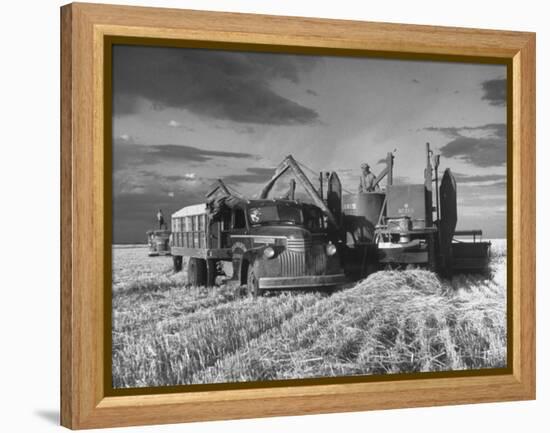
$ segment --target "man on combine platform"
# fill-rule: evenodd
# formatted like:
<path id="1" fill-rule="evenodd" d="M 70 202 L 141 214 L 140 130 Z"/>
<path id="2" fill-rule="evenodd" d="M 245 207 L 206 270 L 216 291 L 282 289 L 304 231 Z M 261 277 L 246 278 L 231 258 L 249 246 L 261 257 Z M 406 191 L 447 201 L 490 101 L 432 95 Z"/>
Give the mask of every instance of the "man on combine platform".
<path id="1" fill-rule="evenodd" d="M 162 230 L 164 225 L 165 228 L 166 227 L 165 223 L 164 216 L 161 209 L 159 209 L 157 215 L 157 220 L 159 225 L 159 229 Z"/>
<path id="2" fill-rule="evenodd" d="M 379 186 L 376 183 L 377 178 L 370 170 L 370 165 L 364 162 L 361 166 L 362 173 L 360 177 L 360 182 L 358 190 L 359 193 L 370 192 L 374 191 L 379 190 Z"/>

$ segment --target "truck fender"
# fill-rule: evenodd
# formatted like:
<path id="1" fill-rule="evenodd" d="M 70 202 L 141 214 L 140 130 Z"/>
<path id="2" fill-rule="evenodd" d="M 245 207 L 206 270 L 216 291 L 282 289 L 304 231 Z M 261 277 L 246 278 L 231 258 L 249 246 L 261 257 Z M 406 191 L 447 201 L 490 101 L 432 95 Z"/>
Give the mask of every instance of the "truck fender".
<path id="1" fill-rule="evenodd" d="M 253 266 L 257 258 L 262 252 L 264 247 L 260 248 L 257 248 L 246 251 L 243 255 L 240 262 L 239 271 L 239 279 L 242 284 L 246 284 L 248 271 L 249 266 Z"/>

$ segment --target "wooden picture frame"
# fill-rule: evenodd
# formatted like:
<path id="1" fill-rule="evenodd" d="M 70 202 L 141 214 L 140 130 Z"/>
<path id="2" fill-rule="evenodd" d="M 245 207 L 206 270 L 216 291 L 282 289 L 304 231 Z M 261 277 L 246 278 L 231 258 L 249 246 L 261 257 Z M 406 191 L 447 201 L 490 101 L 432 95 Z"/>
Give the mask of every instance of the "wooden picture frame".
<path id="1" fill-rule="evenodd" d="M 61 314 L 61 425 L 74 429 L 335 412 L 534 399 L 535 395 L 535 35 L 531 33 L 271 16 L 75 3 L 61 8 Z M 508 329 L 511 367 L 496 374 L 468 374 L 443 376 L 387 378 L 374 380 L 290 386 L 244 387 L 240 389 L 199 389 L 189 392 L 110 396 L 106 387 L 105 358 L 110 351 L 104 336 L 107 300 L 104 289 L 111 268 L 104 255 L 105 242 L 110 240 L 110 205 L 105 202 L 106 192 L 105 174 L 111 170 L 104 146 L 105 129 L 104 106 L 109 103 L 105 91 L 106 41 L 110 38 L 137 37 L 160 41 L 184 41 L 187 46 L 216 47 L 222 46 L 285 52 L 323 52 L 419 59 L 443 58 L 458 61 L 494 60 L 509 65 L 509 136 L 512 140 L 509 191 L 512 197 L 509 220 L 512 231 L 509 273 Z"/>

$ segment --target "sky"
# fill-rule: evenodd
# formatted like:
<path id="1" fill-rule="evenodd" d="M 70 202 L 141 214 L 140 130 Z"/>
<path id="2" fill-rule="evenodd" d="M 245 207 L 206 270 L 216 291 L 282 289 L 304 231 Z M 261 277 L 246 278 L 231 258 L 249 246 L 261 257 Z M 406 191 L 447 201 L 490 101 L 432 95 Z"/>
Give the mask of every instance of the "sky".
<path id="1" fill-rule="evenodd" d="M 218 177 L 245 196 L 254 196 L 271 176 L 275 167 L 290 153 L 306 167 L 306 174 L 337 170 L 345 190 L 356 193 L 361 162 L 368 162 L 376 175 L 386 166 L 381 161 L 389 151 L 395 151 L 394 176 L 398 183 L 422 183 L 425 164 L 425 142 L 441 157 L 440 171 L 451 167 L 458 184 L 458 229 L 481 228 L 486 238 L 504 238 L 506 232 L 506 66 L 461 63 L 205 50 L 198 49 L 130 46 L 117 45 L 113 50 L 113 243 L 144 243 L 146 231 L 156 225 L 156 212 L 160 207 L 166 216 L 185 206 L 204 202 L 204 195 Z"/>

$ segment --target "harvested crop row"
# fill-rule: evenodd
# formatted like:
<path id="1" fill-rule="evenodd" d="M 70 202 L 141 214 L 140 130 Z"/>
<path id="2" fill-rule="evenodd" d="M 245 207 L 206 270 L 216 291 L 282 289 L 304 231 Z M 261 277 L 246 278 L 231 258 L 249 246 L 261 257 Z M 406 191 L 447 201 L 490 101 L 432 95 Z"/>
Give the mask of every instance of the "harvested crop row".
<path id="1" fill-rule="evenodd" d="M 215 288 L 195 287 L 186 286 L 185 270 L 176 274 L 172 270 L 170 257 L 158 257 L 148 258 L 143 248 L 122 248 L 118 247 L 113 249 L 114 259 L 113 265 L 114 269 L 112 299 L 113 321 L 113 329 L 114 333 L 129 331 L 153 321 L 177 317 L 237 300 L 243 297 L 242 290 L 234 286 L 224 285 Z"/>
<path id="2" fill-rule="evenodd" d="M 184 281 L 177 275 L 172 276 L 172 261 L 170 257 L 148 257 L 146 247 L 142 247 L 124 248 L 120 246 L 114 246 L 112 249 L 112 264 L 113 270 L 112 285 L 113 293 L 126 290 L 131 287 L 135 288 L 149 281 L 161 279 L 175 284 Z"/>
<path id="3" fill-rule="evenodd" d="M 160 281 L 148 283 L 144 290 L 113 296 L 113 332 L 120 332 L 133 329 L 144 325 L 150 322 L 166 319 L 175 318 L 242 299 L 243 294 L 239 287 L 229 286 L 223 286 L 214 288 L 196 287 L 187 287 L 182 284 L 178 285 L 170 285 Z"/>
<path id="4" fill-rule="evenodd" d="M 118 323 L 113 332 L 113 386 L 117 388 L 184 384 L 196 382 L 194 375 L 214 364 L 217 360 L 227 356 L 247 345 L 249 341 L 270 330 L 278 327 L 298 312 L 320 300 L 320 294 L 294 295 L 285 295 L 275 297 L 254 299 L 246 298 L 224 305 L 177 317 L 162 316 L 155 318 L 150 309 L 142 305 L 136 305 L 136 309 L 143 308 L 142 314 L 148 315 L 149 319 L 130 329 L 130 323 L 125 327 Z M 172 313 L 178 312 L 177 306 L 172 306 Z"/>
<path id="5" fill-rule="evenodd" d="M 506 335 L 505 288 L 480 277 L 467 278 L 468 287 L 455 291 L 449 283 L 443 283 L 432 273 L 420 269 L 394 272 L 378 272 L 351 289 L 340 292 L 306 309 L 278 328 L 261 336 L 255 341 L 196 376 L 197 383 L 247 381 L 347 375 L 471 369 L 504 366 L 506 357 Z"/>

